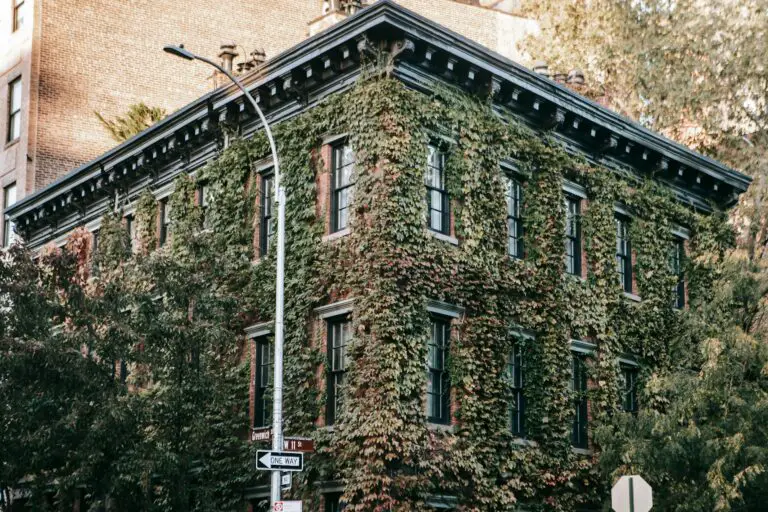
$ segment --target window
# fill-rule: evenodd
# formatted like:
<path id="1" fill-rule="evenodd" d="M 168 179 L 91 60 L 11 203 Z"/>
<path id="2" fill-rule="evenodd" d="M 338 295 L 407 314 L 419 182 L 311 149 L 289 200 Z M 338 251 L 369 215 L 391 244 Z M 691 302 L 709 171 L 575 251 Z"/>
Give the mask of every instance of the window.
<path id="1" fill-rule="evenodd" d="M 523 249 L 523 225 L 521 213 L 522 211 L 522 188 L 521 183 L 512 177 L 507 177 L 507 213 L 508 235 L 508 254 L 512 257 L 522 259 L 524 254 Z"/>
<path id="2" fill-rule="evenodd" d="M 91 266 L 92 274 L 96 276 L 99 275 L 99 265 L 96 257 L 98 253 L 99 249 L 100 235 L 100 231 L 97 229 L 91 233 L 92 238 L 91 257 Z"/>
<path id="3" fill-rule="evenodd" d="M 171 226 L 171 207 L 168 200 L 166 199 L 160 202 L 160 218 L 161 220 L 160 225 L 159 246 L 164 246 L 168 240 L 170 232 Z"/>
<path id="4" fill-rule="evenodd" d="M 427 191 L 426 195 L 427 201 L 427 213 L 428 217 L 427 221 L 429 229 L 447 235 L 450 233 L 450 217 L 449 200 L 445 183 L 445 154 L 441 152 L 434 146 L 430 145 L 428 149 L 428 154 L 427 171 L 425 175 L 425 183 Z"/>
<path id="5" fill-rule="evenodd" d="M 260 253 L 263 257 L 268 254 L 271 235 L 273 234 L 274 228 L 273 216 L 274 194 L 274 186 L 273 175 L 270 174 L 261 176 L 261 194 L 260 203 L 261 207 L 260 220 L 260 247 Z"/>
<path id="6" fill-rule="evenodd" d="M 130 214 L 125 217 L 126 219 L 126 228 L 130 246 L 132 253 L 135 249 L 136 243 L 136 224 L 135 219 L 133 214 Z"/>
<path id="7" fill-rule="evenodd" d="M 446 424 L 450 423 L 450 378 L 448 370 L 448 363 L 450 339 L 450 321 L 444 317 L 433 316 L 431 320 L 431 334 L 428 346 L 428 369 L 427 410 L 428 422 Z"/>
<path id="8" fill-rule="evenodd" d="M 573 354 L 572 361 L 572 386 L 574 406 L 574 416 L 572 434 L 572 446 L 579 448 L 588 448 L 588 443 L 587 431 L 588 425 L 587 390 L 587 374 L 586 370 L 585 357 L 579 354 Z"/>
<path id="9" fill-rule="evenodd" d="M 256 356 L 255 389 L 255 412 L 254 427 L 266 427 L 272 424 L 272 407 L 271 393 L 273 361 L 272 352 L 272 346 L 264 336 L 255 340 Z"/>
<path id="10" fill-rule="evenodd" d="M 617 270 L 619 277 L 620 283 L 624 291 L 628 293 L 632 293 L 632 273 L 631 250 L 631 245 L 629 237 L 629 220 L 623 216 L 616 216 L 615 220 L 617 233 L 617 247 L 616 251 L 617 265 Z"/>
<path id="11" fill-rule="evenodd" d="M 580 204 L 580 199 L 572 196 L 565 196 L 565 203 L 566 216 L 565 229 L 565 254 L 566 272 L 573 275 L 581 276 L 581 227 Z"/>
<path id="12" fill-rule="evenodd" d="M 355 157 L 350 145 L 344 144 L 333 148 L 333 161 L 331 209 L 332 216 L 331 221 L 331 232 L 336 232 L 347 228 L 349 221 L 349 210 L 352 202 L 354 182 L 353 177 L 355 162 Z"/>
<path id="13" fill-rule="evenodd" d="M 513 435 L 520 437 L 524 437 L 524 408 L 522 346 L 518 343 L 514 343 L 508 358 L 507 371 L 507 375 L 509 390 L 509 398 L 508 409 L 510 429 Z"/>
<path id="14" fill-rule="evenodd" d="M 343 511 L 345 507 L 341 502 L 342 493 L 335 493 L 331 494 L 325 494 L 325 512 L 339 512 Z"/>
<path id="15" fill-rule="evenodd" d="M 685 249 L 684 240 L 680 238 L 675 238 L 671 249 L 670 258 L 670 265 L 672 274 L 677 277 L 677 279 L 674 290 L 674 307 L 680 309 L 685 308 L 685 283 L 683 265 L 685 254 Z"/>
<path id="16" fill-rule="evenodd" d="M 22 95 L 22 82 L 20 76 L 9 83 L 8 88 L 9 92 L 8 101 L 8 123 L 7 142 L 12 142 L 20 138 L 21 130 L 21 117 Z"/>
<path id="17" fill-rule="evenodd" d="M 351 336 L 351 325 L 347 316 L 328 320 L 328 338 L 327 342 L 329 367 L 328 372 L 326 425 L 333 425 L 340 414 L 343 403 L 343 382 L 348 363 L 347 345 Z"/>
<path id="18" fill-rule="evenodd" d="M 14 32 L 18 30 L 23 26 L 24 22 L 23 11 L 23 6 L 26 0 L 12 0 L 13 4 L 13 8 L 12 31 Z"/>
<path id="19" fill-rule="evenodd" d="M 638 409 L 637 394 L 637 378 L 638 372 L 637 368 L 624 365 L 622 364 L 620 376 L 620 385 L 622 409 L 626 412 L 636 413 Z"/>
<path id="20" fill-rule="evenodd" d="M 203 227 L 208 228 L 207 210 L 209 202 L 209 195 L 208 186 L 204 184 L 200 184 L 198 188 L 197 193 L 197 206 L 200 208 L 202 217 Z"/>
<path id="21" fill-rule="evenodd" d="M 9 247 L 16 239 L 15 228 L 12 222 L 7 218 L 4 219 L 3 238 L 3 247 Z M 16 186 L 15 183 L 5 187 L 3 190 L 3 209 L 6 210 L 16 202 L 17 197 Z"/>

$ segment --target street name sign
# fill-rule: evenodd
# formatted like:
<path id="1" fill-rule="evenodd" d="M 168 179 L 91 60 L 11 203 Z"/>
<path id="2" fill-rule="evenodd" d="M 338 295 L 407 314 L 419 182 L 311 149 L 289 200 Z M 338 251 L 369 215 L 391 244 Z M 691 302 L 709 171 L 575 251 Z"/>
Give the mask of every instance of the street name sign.
<path id="1" fill-rule="evenodd" d="M 257 469 L 262 470 L 303 471 L 303 453 L 299 452 L 276 452 L 264 450 L 257 451 L 256 462 Z"/>
<path id="2" fill-rule="evenodd" d="M 302 501 L 276 501 L 273 506 L 273 512 L 302 512 Z"/>
<path id="3" fill-rule="evenodd" d="M 653 506 L 652 495 L 652 490 L 650 486 L 643 478 L 638 475 L 628 475 L 621 477 L 613 487 L 611 493 L 611 499 L 612 507 L 615 512 L 649 512 Z"/>
<path id="4" fill-rule="evenodd" d="M 271 430 L 272 432 L 271 426 L 267 428 L 258 428 L 260 429 L 253 428 L 252 433 L 251 439 L 253 442 L 262 441 L 269 441 L 271 438 Z"/>
<path id="5" fill-rule="evenodd" d="M 314 452 L 314 442 L 312 438 L 294 437 L 284 437 L 283 450 L 294 452 L 302 452 L 309 453 Z M 265 428 L 253 429 L 251 439 L 254 442 L 270 442 L 272 438 L 272 428 L 270 427 Z"/>

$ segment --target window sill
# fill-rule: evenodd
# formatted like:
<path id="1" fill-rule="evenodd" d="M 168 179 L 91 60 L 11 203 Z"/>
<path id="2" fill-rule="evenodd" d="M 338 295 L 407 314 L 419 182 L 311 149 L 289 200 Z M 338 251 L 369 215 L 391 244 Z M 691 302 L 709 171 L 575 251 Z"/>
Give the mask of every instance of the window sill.
<path id="1" fill-rule="evenodd" d="M 641 302 L 641 297 L 635 294 L 628 292 L 624 291 L 626 292 L 623 292 L 623 296 L 628 299 L 635 302 Z"/>
<path id="2" fill-rule="evenodd" d="M 575 282 L 584 283 L 587 281 L 586 277 L 579 275 L 573 274 L 566 272 L 565 271 L 565 276 L 569 279 L 571 279 L 575 281 Z"/>
<path id="3" fill-rule="evenodd" d="M 429 229 L 429 233 L 434 237 L 439 240 L 449 243 L 455 246 L 459 245 L 458 239 L 452 236 L 437 232 Z"/>
<path id="4" fill-rule="evenodd" d="M 328 235 L 323 236 L 322 241 L 325 242 L 330 242 L 336 240 L 345 236 L 349 235 L 351 232 L 350 228 L 345 228 L 345 229 L 338 231 Z"/>
<path id="5" fill-rule="evenodd" d="M 538 447 L 538 443 L 536 441 L 530 440 L 523 438 L 518 438 L 520 437 L 512 439 L 512 443 L 521 447 Z"/>
<path id="6" fill-rule="evenodd" d="M 427 424 L 428 429 L 439 432 L 445 433 L 449 433 L 453 434 L 455 431 L 454 425 L 449 424 L 433 423 L 428 421 Z"/>
<path id="7" fill-rule="evenodd" d="M 6 150 L 15 145 L 20 143 L 21 139 L 21 137 L 19 137 L 15 139 L 10 141 L 7 141 L 4 146 L 3 150 Z"/>
<path id="8" fill-rule="evenodd" d="M 593 451 L 590 449 L 572 447 L 571 449 L 574 454 L 580 455 L 589 456 L 593 455 Z"/>

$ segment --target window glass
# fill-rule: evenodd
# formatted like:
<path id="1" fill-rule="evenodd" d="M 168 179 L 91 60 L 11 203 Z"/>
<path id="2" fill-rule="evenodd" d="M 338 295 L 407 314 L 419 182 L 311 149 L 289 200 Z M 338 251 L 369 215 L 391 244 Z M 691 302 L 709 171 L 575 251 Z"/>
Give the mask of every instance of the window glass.
<path id="1" fill-rule="evenodd" d="M 512 177 L 508 177 L 506 181 L 507 188 L 506 192 L 507 200 L 508 246 L 508 255 L 515 258 L 523 258 L 523 232 L 522 209 L 522 188 L 521 183 Z"/>
<path id="2" fill-rule="evenodd" d="M 522 348 L 520 343 L 514 343 L 509 355 L 507 367 L 507 378 L 509 393 L 508 412 L 510 429 L 513 434 L 519 437 L 524 436 L 524 395 L 523 397 L 524 374 Z"/>
<path id="3" fill-rule="evenodd" d="M 260 253 L 263 257 L 268 254 L 271 240 L 274 229 L 273 209 L 274 205 L 274 180 L 272 174 L 263 174 L 261 178 L 260 211 L 261 211 L 260 227 L 259 231 L 260 237 Z"/>
<path id="4" fill-rule="evenodd" d="M 24 24 L 24 11 L 23 6 L 26 0 L 13 0 L 13 24 L 12 31 L 14 32 L 20 29 Z"/>
<path id="5" fill-rule="evenodd" d="M 272 384 L 273 365 L 272 346 L 266 338 L 267 337 L 263 337 L 256 340 L 255 405 L 255 412 L 254 427 L 266 427 L 272 424 L 272 396 L 271 392 Z"/>
<path id="6" fill-rule="evenodd" d="M 347 228 L 349 223 L 349 215 L 351 204 L 353 199 L 354 185 L 355 157 L 350 145 L 344 144 L 334 148 L 333 155 L 332 198 L 332 205 L 331 232 L 339 231 Z"/>
<path id="7" fill-rule="evenodd" d="M 20 136 L 21 132 L 21 115 L 22 93 L 22 85 L 21 76 L 9 83 L 9 96 L 8 100 L 9 110 L 7 141 L 10 142 L 17 140 Z"/>
<path id="8" fill-rule="evenodd" d="M 622 216 L 615 217 L 616 231 L 616 242 L 617 246 L 616 250 L 617 268 L 620 283 L 625 292 L 632 293 L 632 273 L 631 250 L 631 245 L 629 235 L 629 222 L 627 218 Z"/>
<path id="9" fill-rule="evenodd" d="M 622 409 L 626 412 L 630 412 L 634 413 L 638 410 L 637 393 L 637 378 L 638 372 L 637 368 L 622 365 L 620 375 L 620 385 Z"/>
<path id="10" fill-rule="evenodd" d="M 166 199 L 160 202 L 160 209 L 161 221 L 159 242 L 161 247 L 165 245 L 168 240 L 170 234 L 171 226 L 171 207 L 169 201 Z"/>
<path id="11" fill-rule="evenodd" d="M 17 238 L 14 224 L 4 216 L 3 233 L 3 247 L 9 247 Z M 3 192 L 3 205 L 4 211 L 14 204 L 16 203 L 17 197 L 16 183 L 4 187 Z"/>
<path id="12" fill-rule="evenodd" d="M 587 376 L 585 360 L 585 356 L 578 354 L 573 354 L 572 361 L 572 386 L 574 409 L 574 414 L 572 434 L 572 446 L 580 448 L 588 448 L 588 416 L 587 393 Z"/>
<path id="13" fill-rule="evenodd" d="M 449 200 L 446 188 L 445 179 L 445 154 L 441 152 L 434 146 L 430 145 L 428 149 L 428 156 L 427 169 L 425 174 L 425 178 L 427 205 L 427 220 L 429 229 L 446 235 L 450 233 Z"/>
<path id="14" fill-rule="evenodd" d="M 351 324 L 347 316 L 328 321 L 328 337 L 327 342 L 328 362 L 327 404 L 326 425 L 333 425 L 340 414 L 343 404 L 344 378 L 349 362 L 348 357 L 347 346 L 351 336 Z"/>
<path id="15" fill-rule="evenodd" d="M 680 238 L 675 238 L 670 251 L 670 269 L 672 274 L 677 277 L 674 289 L 674 307 L 680 309 L 685 308 L 685 279 L 683 267 L 683 263 L 685 256 L 685 247 L 684 240 Z"/>
<path id="16" fill-rule="evenodd" d="M 580 201 L 578 198 L 567 196 L 565 200 L 566 219 L 565 226 L 565 254 L 566 272 L 573 275 L 581 276 L 581 230 Z"/>
<path id="17" fill-rule="evenodd" d="M 440 317 L 432 317 L 431 324 L 431 333 L 428 346 L 428 361 L 427 414 L 429 422 L 446 424 L 450 423 L 450 378 L 448 370 L 448 362 L 450 339 L 450 320 Z"/>

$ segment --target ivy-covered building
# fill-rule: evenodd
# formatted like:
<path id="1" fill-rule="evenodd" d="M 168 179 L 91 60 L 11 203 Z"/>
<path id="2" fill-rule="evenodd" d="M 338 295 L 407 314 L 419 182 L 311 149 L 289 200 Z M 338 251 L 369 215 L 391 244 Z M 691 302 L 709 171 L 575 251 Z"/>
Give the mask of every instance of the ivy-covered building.
<path id="1" fill-rule="evenodd" d="M 705 263 L 698 257 L 715 246 L 726 212 L 749 184 L 749 178 L 606 109 L 562 84 L 518 65 L 387 0 L 382 0 L 271 60 L 244 81 L 274 126 L 287 188 L 286 435 L 313 437 L 317 449 L 290 490 L 313 510 L 337 511 L 345 501 L 353 510 L 510 510 L 545 506 L 571 510 L 601 502 L 606 488 L 591 469 L 600 452 L 591 435 L 607 416 L 644 408 L 637 391 L 654 368 L 668 363 L 665 348 L 689 302 L 707 300 L 695 277 Z M 88 229 L 97 255 L 101 218 L 108 212 L 119 211 L 135 254 L 168 251 L 176 223 L 192 210 L 204 217 L 199 233 L 238 249 L 222 252 L 222 258 L 248 257 L 252 287 L 243 293 L 253 305 L 242 332 L 250 352 L 250 428 L 271 424 L 271 326 L 274 267 L 271 240 L 274 229 L 271 160 L 258 119 L 235 87 L 223 87 L 195 101 L 146 131 L 14 205 L 8 217 L 31 249 L 63 243 L 74 229 Z M 267 495 L 265 482 L 243 489 L 255 508 Z"/>

